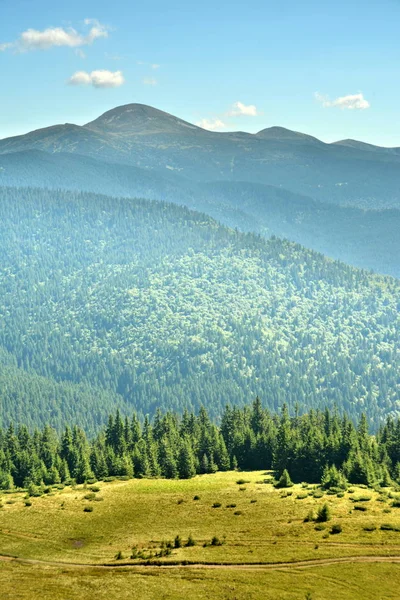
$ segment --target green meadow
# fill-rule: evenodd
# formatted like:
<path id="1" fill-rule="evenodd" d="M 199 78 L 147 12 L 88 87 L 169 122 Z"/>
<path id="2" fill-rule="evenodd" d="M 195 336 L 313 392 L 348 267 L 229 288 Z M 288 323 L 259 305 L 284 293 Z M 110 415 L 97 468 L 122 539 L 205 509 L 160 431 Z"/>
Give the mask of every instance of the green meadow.
<path id="1" fill-rule="evenodd" d="M 140 479 L 125 481 L 117 480 L 60 489 L 55 487 L 38 497 L 27 498 L 24 490 L 0 494 L 0 598 L 29 598 L 74 599 L 86 596 L 101 598 L 214 598 L 218 599 L 261 598 L 303 599 L 398 598 L 400 579 L 400 529 L 400 497 L 390 488 L 374 490 L 353 486 L 338 495 L 325 493 L 317 486 L 304 484 L 281 490 L 272 487 L 270 472 L 229 472 L 198 476 L 189 480 Z M 325 504 L 329 507 L 330 519 L 324 522 L 318 522 L 317 512 Z"/>

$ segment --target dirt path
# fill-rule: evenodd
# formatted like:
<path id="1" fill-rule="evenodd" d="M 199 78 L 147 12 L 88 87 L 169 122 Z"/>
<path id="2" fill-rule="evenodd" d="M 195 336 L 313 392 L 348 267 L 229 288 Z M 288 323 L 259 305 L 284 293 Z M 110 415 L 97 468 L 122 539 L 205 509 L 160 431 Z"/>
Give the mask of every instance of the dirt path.
<path id="1" fill-rule="evenodd" d="M 27 564 L 48 567 L 90 569 L 118 569 L 122 568 L 136 570 L 147 568 L 162 569 L 221 569 L 244 570 L 267 570 L 311 568 L 339 564 L 366 563 L 387 563 L 400 564 L 400 556 L 360 556 L 316 559 L 286 562 L 268 563 L 227 563 L 223 564 L 219 563 L 187 563 L 172 564 L 164 563 L 160 564 L 154 563 L 143 563 L 139 564 L 125 563 L 124 562 L 99 564 L 70 563 L 58 561 L 44 561 L 36 559 L 31 559 L 0 555 L 0 561 L 7 562 L 17 562 L 21 564 Z"/>

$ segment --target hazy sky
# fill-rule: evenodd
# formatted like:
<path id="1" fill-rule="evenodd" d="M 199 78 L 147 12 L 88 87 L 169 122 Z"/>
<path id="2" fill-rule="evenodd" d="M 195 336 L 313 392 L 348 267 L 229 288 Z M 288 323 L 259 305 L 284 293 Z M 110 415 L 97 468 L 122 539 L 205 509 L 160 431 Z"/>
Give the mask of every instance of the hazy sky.
<path id="1" fill-rule="evenodd" d="M 278 125 L 309 133 L 327 141 L 354 138 L 382 145 L 400 146 L 400 113 L 399 109 L 400 73 L 400 0 L 338 0 L 334 2 L 293 0 L 240 2 L 221 0 L 196 2 L 179 0 L 135 2 L 131 0 L 71 0 L 64 2 L 45 0 L 0 0 L 0 138 L 58 123 L 70 122 L 82 124 L 115 106 L 135 102 L 149 104 L 185 119 L 218 130 L 242 130 L 254 132 L 269 126 Z"/>

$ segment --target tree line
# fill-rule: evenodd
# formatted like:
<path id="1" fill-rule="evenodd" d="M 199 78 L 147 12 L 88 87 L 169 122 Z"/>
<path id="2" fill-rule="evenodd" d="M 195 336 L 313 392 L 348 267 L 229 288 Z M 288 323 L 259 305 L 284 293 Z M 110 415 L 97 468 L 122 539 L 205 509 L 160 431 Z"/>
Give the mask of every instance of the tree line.
<path id="1" fill-rule="evenodd" d="M 260 399 L 256 398 L 252 404 L 242 408 L 226 406 L 219 427 L 214 423 L 203 406 L 197 414 L 185 410 L 181 417 L 177 413 L 157 411 L 153 419 L 147 417 L 141 422 L 136 414 L 123 418 L 118 410 L 108 417 L 108 422 L 95 437 L 90 440 L 79 426 L 66 427 L 61 435 L 48 426 L 30 432 L 26 426 L 10 424 L 7 429 L 0 429 L 0 489 L 23 488 L 106 479 L 110 477 L 158 477 L 187 479 L 199 474 L 235 469 L 248 470 L 273 469 L 285 486 L 289 481 L 322 482 L 326 487 L 333 486 L 340 487 L 346 482 L 369 485 L 400 482 L 400 421 L 390 417 L 374 436 L 369 433 L 367 417 L 363 414 L 356 425 L 348 417 L 329 410 L 311 410 L 305 414 L 290 414 L 285 404 L 279 415 L 273 414 L 262 406 Z"/>

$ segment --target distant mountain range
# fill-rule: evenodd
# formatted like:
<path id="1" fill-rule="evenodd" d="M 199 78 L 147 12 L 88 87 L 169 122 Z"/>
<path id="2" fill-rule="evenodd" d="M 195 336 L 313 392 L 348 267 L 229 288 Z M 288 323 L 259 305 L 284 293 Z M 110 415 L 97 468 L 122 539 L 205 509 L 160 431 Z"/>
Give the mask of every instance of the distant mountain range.
<path id="1" fill-rule="evenodd" d="M 349 139 L 328 145 L 311 136 L 274 126 L 254 134 L 240 132 L 226 133 L 210 132 L 157 109 L 138 104 L 132 104 L 112 109 L 84 126 L 69 124 L 57 125 L 0 141 L 0 186 L 31 186 L 91 191 L 117 196 L 137 196 L 171 201 L 204 211 L 226 224 L 243 230 L 285 237 L 351 264 L 400 277 L 400 235 L 400 148 L 382 148 Z"/>

